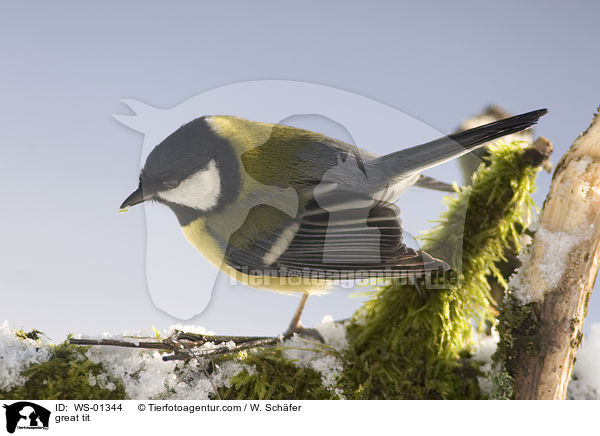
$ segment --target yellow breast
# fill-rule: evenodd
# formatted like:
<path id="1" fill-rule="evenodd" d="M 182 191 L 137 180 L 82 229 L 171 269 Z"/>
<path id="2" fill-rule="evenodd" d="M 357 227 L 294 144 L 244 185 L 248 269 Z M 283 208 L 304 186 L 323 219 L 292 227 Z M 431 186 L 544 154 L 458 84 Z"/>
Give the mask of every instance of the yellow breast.
<path id="1" fill-rule="evenodd" d="M 228 265 L 224 261 L 224 252 L 206 228 L 206 223 L 204 218 L 200 218 L 181 228 L 186 238 L 214 267 L 219 269 L 228 274 L 231 279 L 235 281 L 254 288 L 260 288 L 287 294 L 296 293 L 307 293 L 312 295 L 316 295 L 325 293 L 333 286 L 331 282 L 324 279 L 314 278 L 286 277 L 274 277 L 244 273 Z"/>

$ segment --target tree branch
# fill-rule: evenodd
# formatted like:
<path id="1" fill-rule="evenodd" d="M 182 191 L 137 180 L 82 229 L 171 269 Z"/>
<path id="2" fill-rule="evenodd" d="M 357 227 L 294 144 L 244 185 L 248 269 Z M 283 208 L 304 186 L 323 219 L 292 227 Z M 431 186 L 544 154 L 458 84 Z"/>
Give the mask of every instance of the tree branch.
<path id="1" fill-rule="evenodd" d="M 598 113 L 585 133 L 579 136 L 558 164 L 531 249 L 523 259 L 523 266 L 510 283 L 509 296 L 505 302 L 500 323 L 501 342 L 500 346 L 504 367 L 514 378 L 514 399 L 565 399 L 575 356 L 583 336 L 582 329 L 599 263 L 600 253 L 600 124 Z"/>

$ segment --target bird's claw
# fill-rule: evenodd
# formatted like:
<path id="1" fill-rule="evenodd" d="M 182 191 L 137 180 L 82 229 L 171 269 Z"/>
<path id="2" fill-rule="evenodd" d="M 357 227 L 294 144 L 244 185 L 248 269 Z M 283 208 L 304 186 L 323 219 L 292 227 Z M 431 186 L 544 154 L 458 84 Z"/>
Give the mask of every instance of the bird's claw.
<path id="1" fill-rule="evenodd" d="M 325 343 L 325 340 L 318 330 L 313 328 L 306 328 L 301 325 L 298 325 L 293 328 L 290 326 L 287 331 L 283 334 L 283 339 L 286 340 L 292 338 L 296 334 L 307 339 L 316 340 L 322 343 Z"/>

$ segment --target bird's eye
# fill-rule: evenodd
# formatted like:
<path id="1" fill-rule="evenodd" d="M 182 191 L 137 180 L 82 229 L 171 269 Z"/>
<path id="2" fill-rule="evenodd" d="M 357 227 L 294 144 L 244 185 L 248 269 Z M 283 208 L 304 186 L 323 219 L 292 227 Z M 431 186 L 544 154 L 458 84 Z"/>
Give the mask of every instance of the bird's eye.
<path id="1" fill-rule="evenodd" d="M 168 189 L 173 189 L 177 187 L 179 183 L 177 181 L 171 180 L 166 180 L 164 181 L 163 182 L 163 186 Z"/>

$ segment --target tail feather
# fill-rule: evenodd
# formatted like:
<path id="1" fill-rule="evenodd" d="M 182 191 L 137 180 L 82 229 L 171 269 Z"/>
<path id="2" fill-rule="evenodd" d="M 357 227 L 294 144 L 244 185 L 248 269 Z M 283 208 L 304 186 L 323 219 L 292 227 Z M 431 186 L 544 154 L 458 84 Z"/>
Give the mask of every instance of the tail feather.
<path id="1" fill-rule="evenodd" d="M 506 135 L 512 134 L 528 128 L 535 124 L 539 118 L 547 113 L 547 109 L 541 109 L 501 120 L 438 139 L 433 141 L 396 152 L 377 159 L 384 166 L 393 173 L 400 175 L 407 175 L 417 173 L 438 165 L 478 149 L 486 143 Z"/>

